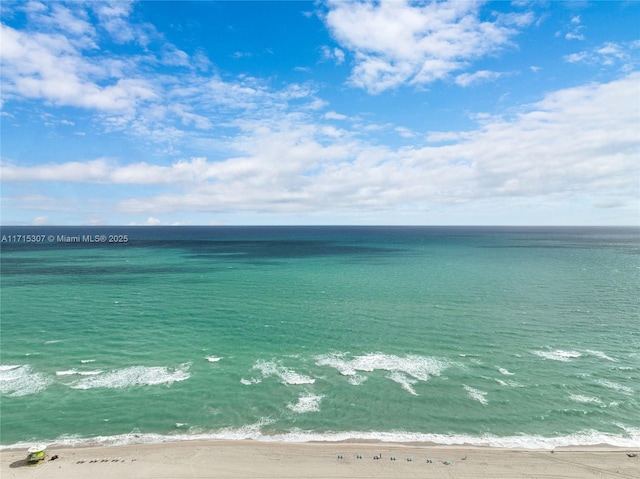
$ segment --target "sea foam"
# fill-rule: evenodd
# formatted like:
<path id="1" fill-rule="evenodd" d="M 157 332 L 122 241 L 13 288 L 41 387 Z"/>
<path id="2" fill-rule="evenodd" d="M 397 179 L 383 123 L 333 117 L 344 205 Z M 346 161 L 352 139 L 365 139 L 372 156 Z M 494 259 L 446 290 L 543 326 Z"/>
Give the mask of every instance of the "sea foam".
<path id="1" fill-rule="evenodd" d="M 546 359 L 565 362 L 582 356 L 581 352 L 575 351 L 567 351 L 563 350 L 545 351 L 537 350 L 535 351 L 531 351 L 535 354 Z"/>
<path id="2" fill-rule="evenodd" d="M 601 351 L 595 350 L 586 350 L 586 352 L 590 355 L 598 357 L 598 358 L 613 362 L 617 362 L 617 360 L 609 356 L 605 353 Z"/>
<path id="3" fill-rule="evenodd" d="M 546 437 L 534 435 L 497 436 L 489 434 L 478 436 L 456 434 L 432 434 L 404 431 L 379 432 L 375 431 L 352 431 L 321 433 L 298 430 L 276 434 L 269 434 L 263 431 L 264 426 L 268 426 L 274 422 L 271 418 L 263 418 L 256 423 L 238 428 L 226 428 L 214 431 L 204 432 L 195 428 L 190 428 L 189 432 L 167 435 L 133 432 L 121 435 L 86 438 L 75 436 L 62 436 L 52 441 L 48 441 L 49 445 L 64 446 L 87 446 L 106 445 L 110 446 L 134 444 L 159 443 L 168 441 L 217 440 L 244 440 L 249 439 L 264 442 L 286 442 L 293 443 L 316 442 L 377 441 L 385 443 L 432 443 L 444 445 L 466 445 L 505 448 L 522 448 L 548 450 L 558 447 L 599 445 L 606 444 L 617 447 L 636 448 L 640 445 L 640 428 L 621 427 L 625 433 L 618 434 L 606 433 L 593 430 L 584 430 L 571 435 Z M 5 449 L 26 449 L 33 443 L 22 442 L 14 444 L 0 446 L 0 450 Z"/>
<path id="4" fill-rule="evenodd" d="M 259 360 L 254 364 L 253 368 L 258 370 L 266 377 L 274 376 L 278 377 L 283 384 L 292 385 L 314 384 L 315 379 L 297 372 L 282 365 L 281 362 Z"/>
<path id="5" fill-rule="evenodd" d="M 625 386 L 610 380 L 602 379 L 595 381 L 600 385 L 610 389 L 618 391 L 628 395 L 633 395 L 634 391 L 631 387 Z"/>
<path id="6" fill-rule="evenodd" d="M 413 387 L 418 381 L 407 376 L 401 372 L 397 371 L 392 371 L 388 377 L 393 381 L 401 385 L 403 389 L 413 395 L 418 395 Z"/>
<path id="7" fill-rule="evenodd" d="M 451 363 L 437 358 L 414 355 L 410 355 L 403 357 L 378 352 L 358 356 L 350 357 L 348 353 L 334 353 L 316 356 L 316 365 L 334 367 L 342 376 L 350 376 L 350 384 L 361 384 L 367 377 L 356 373 L 361 372 L 373 372 L 377 370 L 382 370 L 390 373 L 387 377 L 401 385 L 409 394 L 418 395 L 413 387 L 418 381 L 427 381 L 430 376 L 439 376 Z"/>
<path id="8" fill-rule="evenodd" d="M 71 387 L 75 389 L 87 389 L 98 388 L 119 389 L 134 386 L 170 384 L 188 379 L 191 375 L 188 371 L 190 365 L 186 364 L 179 368 L 173 369 L 165 367 L 155 367 L 135 366 L 113 371 L 99 375 L 86 378 L 73 383 Z"/>
<path id="9" fill-rule="evenodd" d="M 298 413 L 316 412 L 320 410 L 320 402 L 324 396 L 310 393 L 303 393 L 298 399 L 297 404 L 288 404 L 287 407 L 291 410 Z"/>
<path id="10" fill-rule="evenodd" d="M 511 387 L 520 388 L 525 387 L 524 385 L 515 381 L 509 380 L 503 380 L 499 378 L 495 378 L 496 383 L 497 382 L 501 385 L 507 387 Z"/>
<path id="11" fill-rule="evenodd" d="M 244 385 L 248 385 L 257 384 L 261 382 L 261 379 L 257 378 L 251 378 L 250 380 L 244 379 L 246 378 L 241 378 L 240 382 Z"/>
<path id="12" fill-rule="evenodd" d="M 479 402 L 484 405 L 488 404 L 488 400 L 484 397 L 487 395 L 487 392 L 482 391 L 466 385 L 463 385 L 465 390 L 470 398 Z"/>
<path id="13" fill-rule="evenodd" d="M 88 376 L 97 375 L 102 373 L 102 370 L 85 371 L 81 371 L 74 369 L 69 369 L 71 370 L 56 371 L 56 376 L 68 376 L 73 375 Z"/>
<path id="14" fill-rule="evenodd" d="M 571 400 L 575 402 L 582 403 L 587 403 L 602 404 L 602 402 L 599 398 L 595 397 L 587 396 L 576 394 L 571 394 L 569 398 Z"/>
<path id="15" fill-rule="evenodd" d="M 0 365 L 0 394 L 10 397 L 17 397 L 30 395 L 38 393 L 45 389 L 52 383 L 52 379 L 41 373 L 33 372 L 29 365 Z"/>

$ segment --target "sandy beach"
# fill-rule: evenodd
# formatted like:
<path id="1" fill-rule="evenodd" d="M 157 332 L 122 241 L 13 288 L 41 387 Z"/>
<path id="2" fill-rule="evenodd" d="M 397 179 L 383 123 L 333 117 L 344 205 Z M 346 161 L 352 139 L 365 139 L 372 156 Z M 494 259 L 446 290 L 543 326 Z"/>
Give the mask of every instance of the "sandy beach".
<path id="1" fill-rule="evenodd" d="M 38 465 L 25 465 L 26 450 L 13 449 L 0 451 L 1 461 L 0 474 L 1 478 L 94 479 L 109 478 L 130 479 L 261 478 L 476 478 L 640 478 L 640 448 L 635 450 L 605 446 L 559 448 L 553 451 L 452 446 L 376 443 L 362 444 L 346 443 L 269 443 L 250 441 L 195 441 L 187 442 L 118 446 L 80 447 L 73 448 L 49 446 L 46 460 Z"/>

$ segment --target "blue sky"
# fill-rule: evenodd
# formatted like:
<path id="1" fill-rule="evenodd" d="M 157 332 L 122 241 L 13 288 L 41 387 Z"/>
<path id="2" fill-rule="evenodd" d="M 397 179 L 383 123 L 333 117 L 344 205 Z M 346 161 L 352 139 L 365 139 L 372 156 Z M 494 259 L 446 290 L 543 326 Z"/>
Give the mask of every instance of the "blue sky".
<path id="1" fill-rule="evenodd" d="M 116 225 L 143 224 L 339 224 L 640 225 L 640 2 L 489 2 L 329 1 L 197 2 L 178 1 L 1 2 L 1 166 L 2 224 Z"/>

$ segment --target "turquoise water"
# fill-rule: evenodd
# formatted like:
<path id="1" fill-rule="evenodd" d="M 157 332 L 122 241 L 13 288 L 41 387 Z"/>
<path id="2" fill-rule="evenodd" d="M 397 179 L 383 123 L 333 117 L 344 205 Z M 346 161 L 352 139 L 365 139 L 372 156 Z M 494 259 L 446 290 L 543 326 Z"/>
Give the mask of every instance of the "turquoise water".
<path id="1" fill-rule="evenodd" d="M 5 447 L 37 442 L 113 444 L 178 439 L 215 438 L 287 441 L 366 439 L 538 447 L 585 444 L 640 445 L 640 230 L 629 228 L 499 228 L 265 227 L 2 228 L 0 375 L 0 443 Z M 88 242 L 89 238 L 105 233 L 107 241 Z M 81 238 L 79 242 L 63 242 L 63 235 Z M 21 233 L 40 235 L 27 242 Z"/>

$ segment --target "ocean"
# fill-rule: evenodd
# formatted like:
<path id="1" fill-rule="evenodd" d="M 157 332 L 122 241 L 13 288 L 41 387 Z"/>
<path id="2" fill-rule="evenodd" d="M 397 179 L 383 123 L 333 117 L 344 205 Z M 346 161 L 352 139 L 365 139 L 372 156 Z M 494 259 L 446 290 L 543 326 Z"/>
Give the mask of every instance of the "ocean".
<path id="1" fill-rule="evenodd" d="M 5 227 L 1 228 L 0 339 L 0 446 L 5 448 L 52 442 L 61 445 L 120 444 L 198 439 L 297 441 L 369 440 L 541 448 L 602 443 L 630 447 L 640 447 L 640 230 L 636 228 L 437 227 Z"/>

